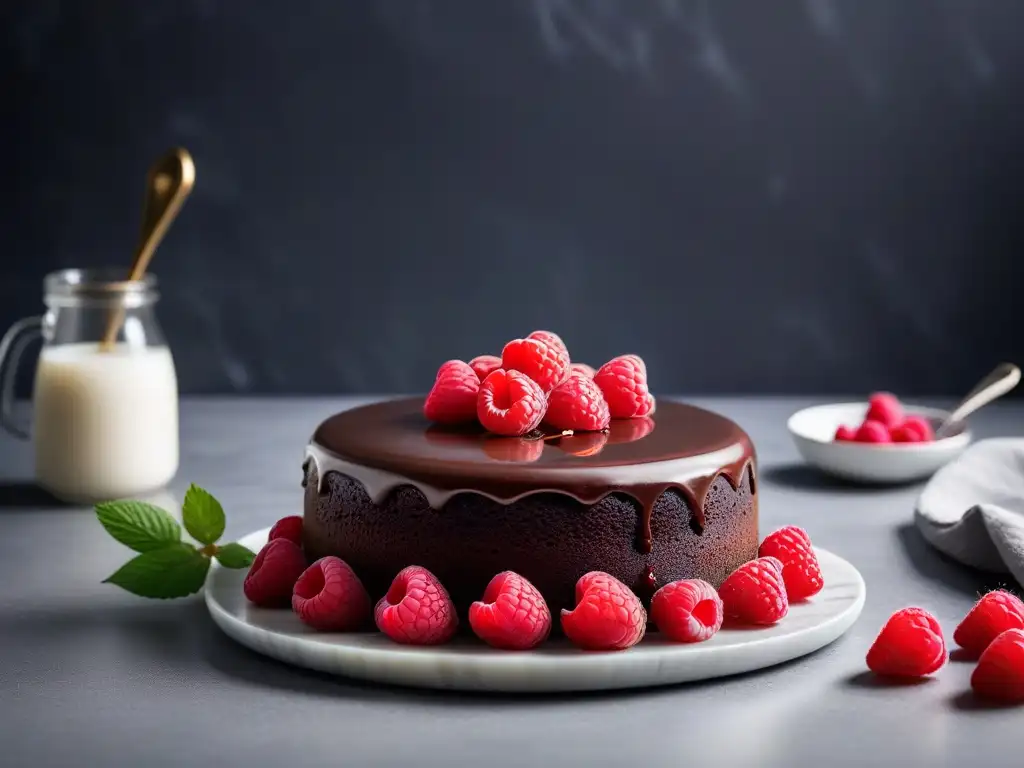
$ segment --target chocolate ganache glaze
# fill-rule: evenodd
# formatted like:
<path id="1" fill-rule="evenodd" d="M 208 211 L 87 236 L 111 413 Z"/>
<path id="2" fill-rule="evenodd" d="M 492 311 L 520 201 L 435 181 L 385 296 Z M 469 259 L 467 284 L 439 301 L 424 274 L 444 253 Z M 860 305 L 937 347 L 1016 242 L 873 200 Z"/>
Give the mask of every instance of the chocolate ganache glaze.
<path id="1" fill-rule="evenodd" d="M 422 414 L 422 399 L 410 398 L 373 404 L 332 415 L 317 428 L 306 450 L 303 484 L 306 488 L 304 545 L 309 556 L 339 555 L 355 568 L 376 600 L 399 568 L 415 563 L 432 569 L 443 579 L 461 613 L 479 596 L 490 577 L 502 570 L 524 568 L 554 609 L 573 605 L 573 586 L 582 569 L 605 570 L 629 583 L 647 601 L 658 584 L 680 578 L 701 577 L 716 585 L 735 567 L 757 555 L 756 454 L 748 435 L 730 420 L 697 407 L 662 400 L 651 418 L 612 421 L 607 432 L 569 435 L 535 433 L 523 438 L 499 437 L 473 426 L 462 429 L 431 425 Z M 662 522 L 651 529 L 656 510 Z M 633 534 L 619 539 L 626 525 Z M 654 538 L 664 538 L 661 551 Z"/>

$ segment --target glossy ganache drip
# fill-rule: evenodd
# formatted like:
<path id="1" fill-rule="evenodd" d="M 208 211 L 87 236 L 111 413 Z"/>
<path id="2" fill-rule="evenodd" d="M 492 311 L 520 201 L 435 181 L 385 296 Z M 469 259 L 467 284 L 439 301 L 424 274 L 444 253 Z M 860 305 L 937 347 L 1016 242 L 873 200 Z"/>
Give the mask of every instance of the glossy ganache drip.
<path id="1" fill-rule="evenodd" d="M 316 465 L 318 483 L 334 471 L 358 480 L 377 504 L 399 485 L 418 487 L 433 508 L 440 509 L 454 494 L 476 493 L 507 504 L 532 494 L 559 492 L 590 506 L 613 492 L 633 497 L 642 509 L 637 548 L 646 553 L 652 549 L 651 516 L 657 499 L 670 488 L 679 491 L 686 499 L 699 532 L 705 526 L 704 507 L 708 491 L 721 475 L 737 490 L 747 474 L 754 493 L 756 456 L 750 437 L 731 420 L 694 406 L 662 401 L 650 418 L 613 421 L 607 432 L 570 435 L 536 433 L 522 438 L 497 437 L 477 427 L 461 429 L 432 427 L 422 416 L 422 400 L 411 398 L 379 403 L 342 412 L 327 419 L 317 428 L 306 451 L 306 475 L 311 461 Z"/>

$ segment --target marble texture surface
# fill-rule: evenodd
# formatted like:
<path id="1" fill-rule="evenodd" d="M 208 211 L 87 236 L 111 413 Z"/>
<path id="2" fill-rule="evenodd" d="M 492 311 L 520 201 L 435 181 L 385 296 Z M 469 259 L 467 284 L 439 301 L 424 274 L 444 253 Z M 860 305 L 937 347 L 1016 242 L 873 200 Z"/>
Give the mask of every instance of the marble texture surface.
<path id="1" fill-rule="evenodd" d="M 968 694 L 971 664 L 954 660 L 937 678 L 918 686 L 882 688 L 865 673 L 864 654 L 887 615 L 901 607 L 918 604 L 932 611 L 949 633 L 981 590 L 1007 583 L 1005 576 L 986 576 L 947 560 L 923 541 L 911 521 L 920 486 L 868 489 L 840 484 L 804 469 L 785 427 L 787 416 L 815 399 L 697 399 L 747 428 L 759 450 L 761 511 L 764 530 L 794 522 L 809 529 L 817 544 L 851 561 L 863 575 L 869 592 L 863 615 L 847 634 L 818 653 L 776 668 L 720 680 L 632 692 L 515 698 L 411 690 L 354 682 L 295 669 L 244 649 L 214 626 L 201 599 L 151 604 L 99 583 L 130 554 L 104 533 L 88 510 L 57 507 L 30 488 L 30 447 L 0 436 L 0 726 L 5 764 L 55 767 L 89 765 L 404 766 L 447 768 L 463 765 L 515 766 L 524 764 L 611 766 L 822 766 L 861 768 L 865 765 L 1003 767 L 1017 759 L 1019 710 L 985 710 Z M 209 488 L 225 503 L 229 535 L 236 538 L 299 510 L 302 450 L 317 422 L 348 400 L 198 399 L 183 403 L 183 469 L 164 501 L 174 504 L 191 481 Z M 970 423 L 977 438 L 1024 435 L 1024 407 L 1007 401 L 983 410 Z"/>
<path id="2" fill-rule="evenodd" d="M 249 604 L 242 593 L 243 572 L 212 566 L 204 596 L 212 618 L 223 631 L 246 647 L 296 666 L 367 681 L 445 690 L 517 693 L 581 692 L 650 687 L 711 679 L 767 668 L 813 652 L 834 641 L 850 628 L 862 612 L 866 591 L 862 577 L 852 565 L 832 553 L 818 549 L 825 587 L 815 598 L 791 605 L 786 618 L 771 627 L 722 629 L 710 640 L 697 644 L 673 644 L 651 633 L 629 651 L 598 654 L 579 651 L 563 638 L 551 639 L 531 653 L 513 653 L 491 649 L 472 638 L 460 638 L 446 646 L 422 648 L 395 645 L 378 632 L 319 634 L 306 628 L 291 611 L 262 609 Z M 240 542 L 256 552 L 266 543 L 269 528 L 248 535 Z"/>

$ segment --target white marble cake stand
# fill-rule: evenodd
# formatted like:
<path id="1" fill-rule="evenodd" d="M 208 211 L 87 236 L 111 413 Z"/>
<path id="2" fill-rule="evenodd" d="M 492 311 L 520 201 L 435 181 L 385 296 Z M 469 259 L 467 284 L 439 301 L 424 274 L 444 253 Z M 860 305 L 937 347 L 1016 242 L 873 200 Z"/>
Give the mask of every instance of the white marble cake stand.
<path id="1" fill-rule="evenodd" d="M 809 601 L 792 605 L 787 618 L 771 628 L 722 630 L 707 642 L 687 645 L 664 642 L 655 632 L 628 651 L 601 653 L 578 651 L 562 638 L 552 639 L 533 652 L 511 652 L 492 649 L 470 637 L 434 648 L 400 646 L 379 633 L 323 634 L 306 628 L 291 611 L 260 609 L 246 602 L 242 589 L 245 572 L 212 565 L 206 585 L 205 600 L 212 617 L 225 633 L 250 649 L 285 662 L 337 675 L 386 683 L 440 689 L 513 692 L 549 692 L 615 689 L 664 685 L 719 677 L 761 669 L 806 655 L 836 640 L 856 621 L 864 605 L 866 590 L 861 574 L 847 561 L 819 547 L 818 554 L 825 582 L 824 590 Z M 256 552 L 266 543 L 269 528 L 244 537 L 240 542 Z"/>

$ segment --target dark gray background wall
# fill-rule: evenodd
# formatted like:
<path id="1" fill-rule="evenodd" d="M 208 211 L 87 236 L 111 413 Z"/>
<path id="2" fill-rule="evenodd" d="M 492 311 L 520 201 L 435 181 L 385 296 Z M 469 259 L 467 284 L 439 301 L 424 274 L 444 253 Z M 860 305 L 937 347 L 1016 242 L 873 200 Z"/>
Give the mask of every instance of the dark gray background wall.
<path id="1" fill-rule="evenodd" d="M 561 332 L 578 358 L 595 364 L 627 350 L 646 357 L 657 392 L 858 392 L 881 387 L 916 393 L 956 393 L 1001 359 L 1024 361 L 1024 329 L 1014 308 L 1022 288 L 1024 93 L 1024 4 L 995 0 L 718 0 L 387 0 L 302 2 L 5 0 L 2 12 L 4 182 L 1 212 L 0 325 L 37 310 L 43 273 L 58 267 L 128 262 L 136 239 L 142 178 L 151 159 L 175 143 L 189 147 L 197 160 L 198 187 L 154 264 L 165 286 L 161 310 L 185 391 L 286 393 L 425 390 L 441 360 L 498 350 L 505 339 L 542 327 Z"/>

